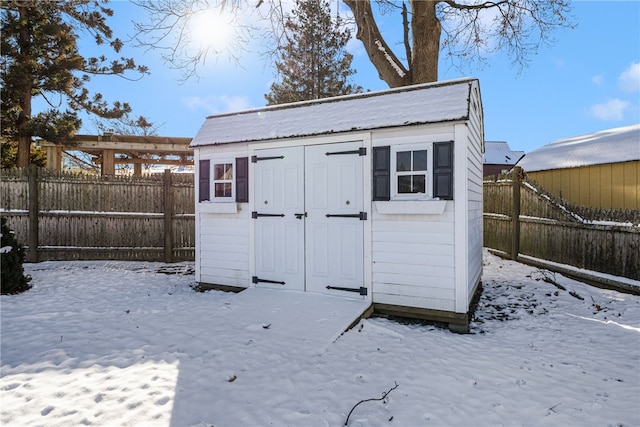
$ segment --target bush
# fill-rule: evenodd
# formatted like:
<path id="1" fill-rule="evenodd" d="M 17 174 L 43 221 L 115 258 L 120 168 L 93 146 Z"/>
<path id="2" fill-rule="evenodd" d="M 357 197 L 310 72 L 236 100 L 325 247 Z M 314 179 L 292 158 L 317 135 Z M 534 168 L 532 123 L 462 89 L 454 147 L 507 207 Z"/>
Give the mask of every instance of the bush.
<path id="1" fill-rule="evenodd" d="M 15 294 L 23 292 L 30 289 L 31 285 L 29 285 L 30 277 L 24 275 L 23 263 L 25 258 L 25 250 L 17 241 L 14 234 L 7 225 L 7 220 L 3 217 L 0 224 L 1 228 L 0 247 L 0 263 L 1 267 L 0 290 L 0 294 Z"/>

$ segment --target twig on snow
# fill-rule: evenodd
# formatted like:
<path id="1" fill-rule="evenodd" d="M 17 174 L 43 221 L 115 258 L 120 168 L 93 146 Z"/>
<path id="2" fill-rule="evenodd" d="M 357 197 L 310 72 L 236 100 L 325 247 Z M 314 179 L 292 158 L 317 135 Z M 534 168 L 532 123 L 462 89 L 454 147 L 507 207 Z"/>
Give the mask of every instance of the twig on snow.
<path id="1" fill-rule="evenodd" d="M 558 406 L 562 404 L 560 403 L 559 403 L 547 409 L 550 411 L 555 413 L 557 411 L 553 410 Z"/>
<path id="2" fill-rule="evenodd" d="M 390 392 L 396 389 L 399 385 L 395 381 L 395 386 L 389 389 L 388 391 L 384 392 L 380 398 L 375 398 L 365 399 L 360 401 L 353 406 L 348 415 L 344 424 L 344 426 L 347 426 L 351 415 L 355 409 L 357 407 L 361 404 L 365 402 L 372 401 L 380 401 L 385 399 Z"/>
<path id="3" fill-rule="evenodd" d="M 561 290 L 566 290 L 566 288 L 562 285 L 557 282 L 555 272 L 550 271 L 541 269 L 536 270 L 542 277 L 535 280 L 541 280 L 547 283 L 549 283 Z"/>
<path id="4" fill-rule="evenodd" d="M 576 292 L 572 290 L 573 291 L 569 291 L 569 294 L 577 299 L 582 300 L 584 300 L 584 297 L 581 296 Z"/>

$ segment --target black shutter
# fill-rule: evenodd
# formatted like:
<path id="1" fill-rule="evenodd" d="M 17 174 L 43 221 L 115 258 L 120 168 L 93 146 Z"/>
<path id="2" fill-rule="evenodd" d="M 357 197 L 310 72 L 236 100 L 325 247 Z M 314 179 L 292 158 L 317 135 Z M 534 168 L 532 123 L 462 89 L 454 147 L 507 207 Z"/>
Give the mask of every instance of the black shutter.
<path id="1" fill-rule="evenodd" d="M 199 195 L 198 200 L 199 202 L 206 201 L 210 201 L 210 177 L 211 171 L 210 164 L 210 160 L 199 160 Z"/>
<path id="2" fill-rule="evenodd" d="M 249 202 L 249 193 L 248 195 L 249 188 L 249 184 L 248 157 L 243 157 L 241 158 L 236 158 L 236 164 L 235 168 L 236 180 L 235 182 L 236 186 L 236 202 Z"/>
<path id="3" fill-rule="evenodd" d="M 390 147 L 373 147 L 373 201 L 386 201 L 390 200 Z"/>
<path id="4" fill-rule="evenodd" d="M 445 200 L 453 200 L 453 142 L 437 142 L 433 144 L 433 197 Z"/>

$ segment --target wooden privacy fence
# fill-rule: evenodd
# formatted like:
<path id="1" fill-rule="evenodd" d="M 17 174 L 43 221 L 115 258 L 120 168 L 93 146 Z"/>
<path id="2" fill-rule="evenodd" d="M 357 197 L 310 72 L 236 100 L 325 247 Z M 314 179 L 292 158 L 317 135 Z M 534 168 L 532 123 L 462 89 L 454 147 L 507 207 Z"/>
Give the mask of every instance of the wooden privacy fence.
<path id="1" fill-rule="evenodd" d="M 194 189 L 192 174 L 171 174 L 169 170 L 162 174 L 139 177 L 105 177 L 69 174 L 31 167 L 27 170 L 3 170 L 0 174 L 0 215 L 6 217 L 18 240 L 27 247 L 27 257 L 30 262 L 49 260 L 74 260 L 105 259 L 159 261 L 169 262 L 194 259 L 195 238 Z"/>
<path id="2" fill-rule="evenodd" d="M 637 216 L 631 216 L 636 223 L 620 221 L 596 221 L 584 219 L 584 211 L 579 214 L 570 210 L 563 204 L 549 196 L 524 179 L 521 168 L 515 168 L 511 174 L 492 181 L 485 181 L 483 185 L 484 193 L 484 246 L 509 254 L 513 259 L 517 259 L 518 255 L 526 255 L 532 257 L 585 269 L 633 279 L 640 280 L 640 227 L 637 223 Z"/>

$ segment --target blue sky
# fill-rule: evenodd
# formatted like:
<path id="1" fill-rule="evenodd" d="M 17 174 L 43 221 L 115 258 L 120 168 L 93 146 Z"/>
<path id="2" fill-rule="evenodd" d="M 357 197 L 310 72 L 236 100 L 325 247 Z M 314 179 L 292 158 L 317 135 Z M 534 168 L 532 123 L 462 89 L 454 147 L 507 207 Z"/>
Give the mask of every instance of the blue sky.
<path id="1" fill-rule="evenodd" d="M 511 67 L 509 59 L 503 55 L 494 56 L 488 65 L 460 72 L 441 61 L 439 81 L 466 76 L 479 77 L 485 116 L 485 139 L 507 141 L 513 149 L 528 152 L 558 139 L 636 123 L 640 123 L 640 1 L 575 1 L 572 8 L 577 28 L 556 31 L 557 42 L 552 47 L 544 47 L 532 57 L 529 66 L 521 72 Z M 132 105 L 135 116 L 143 115 L 159 126 L 158 134 L 165 136 L 194 137 L 207 115 L 266 105 L 264 96 L 274 78 L 273 67 L 260 56 L 260 47 L 253 43 L 250 52 L 243 53 L 239 65 L 227 60 L 226 56 L 211 60 L 200 70 L 201 78 L 180 84 L 180 73 L 165 66 L 160 59 L 159 52 L 128 48 L 123 53 L 150 67 L 151 74 L 136 83 L 114 77 L 94 78 L 89 88 L 102 92 L 106 99 L 125 101 Z M 357 71 L 354 82 L 369 90 L 382 90 L 388 87 L 381 80 L 356 39 L 350 46 L 355 57 L 352 66 Z M 128 1 L 115 1 L 110 4 L 116 13 L 109 23 L 117 36 L 121 37 L 132 32 L 131 20 L 142 16 Z M 91 120 L 84 119 L 82 133 L 97 133 Z M 383 28 L 399 21 L 399 17 L 386 17 Z M 90 54 L 82 44 L 81 52 Z"/>

